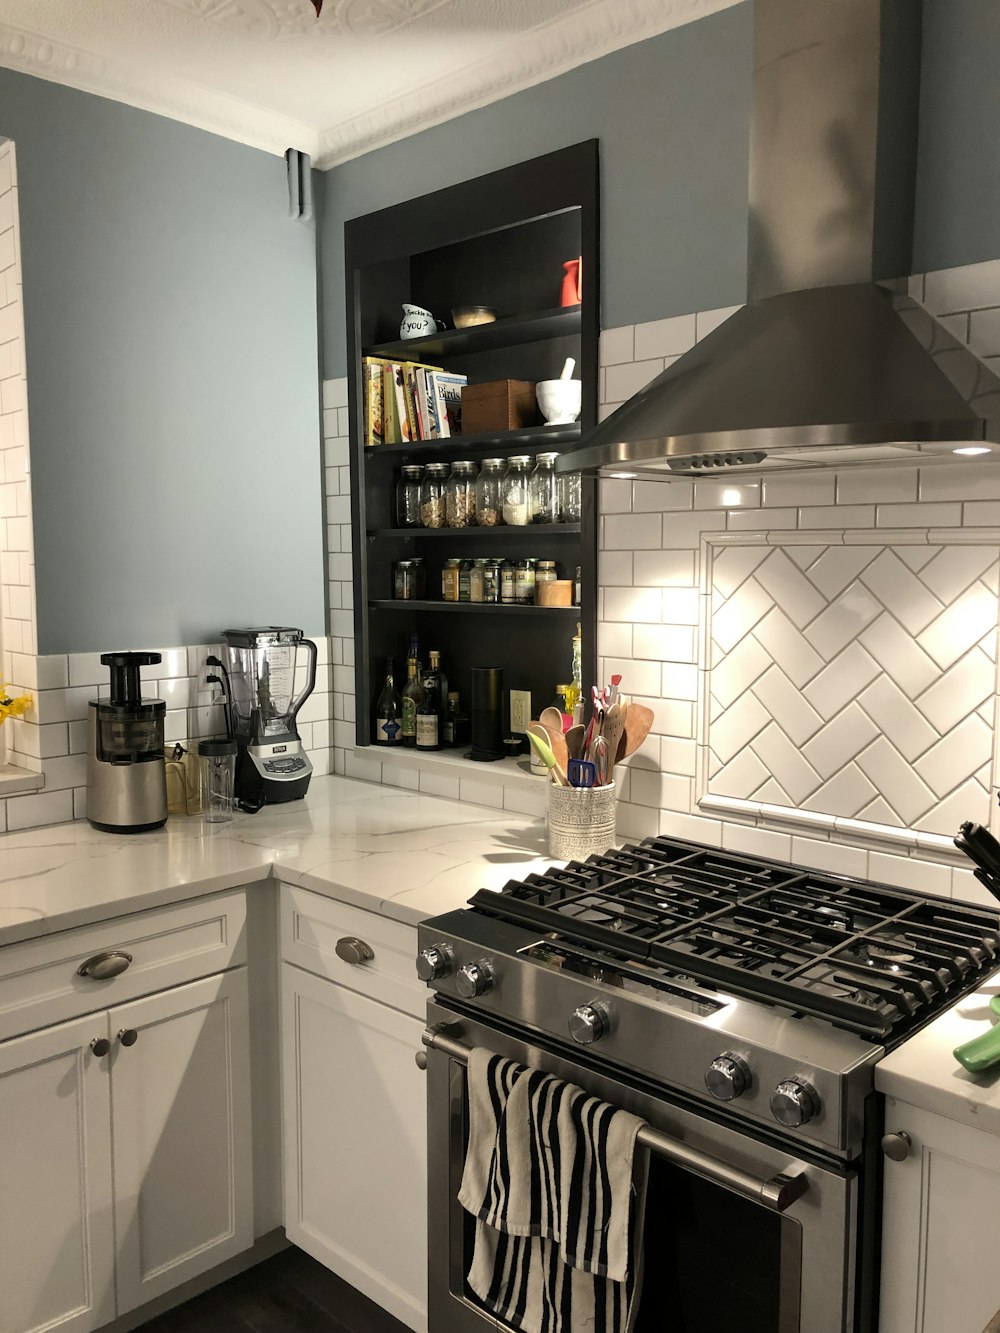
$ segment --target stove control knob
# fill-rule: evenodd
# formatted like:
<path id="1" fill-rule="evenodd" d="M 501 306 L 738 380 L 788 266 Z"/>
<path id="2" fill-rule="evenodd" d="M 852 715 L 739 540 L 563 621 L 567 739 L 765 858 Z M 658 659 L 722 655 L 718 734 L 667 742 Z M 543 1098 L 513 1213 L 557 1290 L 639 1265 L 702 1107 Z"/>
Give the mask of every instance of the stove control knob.
<path id="1" fill-rule="evenodd" d="M 482 996 L 492 989 L 494 982 L 494 973 L 491 965 L 487 960 L 465 964 L 456 974 L 455 983 L 459 995 L 467 999 Z"/>
<path id="2" fill-rule="evenodd" d="M 781 1081 L 770 1098 L 770 1108 L 773 1116 L 780 1123 L 788 1127 L 799 1127 L 812 1121 L 820 1111 L 820 1100 L 815 1090 L 806 1080 L 799 1078 L 792 1078 Z"/>
<path id="3" fill-rule="evenodd" d="M 743 1058 L 732 1052 L 727 1052 L 714 1059 L 705 1076 L 706 1087 L 713 1097 L 726 1103 L 741 1096 L 750 1088 L 752 1078 L 750 1067 Z"/>
<path id="4" fill-rule="evenodd" d="M 598 1001 L 579 1006 L 571 1015 L 568 1024 L 570 1034 L 575 1041 L 583 1045 L 589 1045 L 602 1039 L 610 1030 L 610 1015 L 606 1007 Z"/>
<path id="5" fill-rule="evenodd" d="M 430 946 L 419 953 L 416 960 L 416 970 L 419 980 L 429 982 L 441 979 L 451 970 L 452 956 L 451 950 L 445 943 Z"/>

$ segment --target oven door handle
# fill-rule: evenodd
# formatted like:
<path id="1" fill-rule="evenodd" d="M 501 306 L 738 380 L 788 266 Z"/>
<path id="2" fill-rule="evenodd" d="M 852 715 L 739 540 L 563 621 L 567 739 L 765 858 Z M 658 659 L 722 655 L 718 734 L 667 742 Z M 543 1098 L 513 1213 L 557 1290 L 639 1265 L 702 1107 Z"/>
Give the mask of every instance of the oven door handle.
<path id="1" fill-rule="evenodd" d="M 804 1171 L 789 1170 L 764 1179 L 729 1165 L 644 1124 L 638 1132 L 637 1142 L 665 1159 L 739 1195 L 782 1214 L 808 1190 L 809 1182 Z M 425 1047 L 440 1051 L 466 1065 L 471 1051 L 469 1047 L 449 1037 L 441 1029 L 429 1028 L 422 1034 Z M 421 1051 L 417 1056 L 418 1066 L 427 1067 Z"/>

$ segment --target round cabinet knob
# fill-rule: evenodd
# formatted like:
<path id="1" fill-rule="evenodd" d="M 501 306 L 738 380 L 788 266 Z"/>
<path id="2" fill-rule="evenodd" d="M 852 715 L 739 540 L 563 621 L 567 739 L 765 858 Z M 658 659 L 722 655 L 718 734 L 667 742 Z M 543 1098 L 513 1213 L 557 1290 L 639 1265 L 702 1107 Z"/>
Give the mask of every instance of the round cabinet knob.
<path id="1" fill-rule="evenodd" d="M 570 1034 L 575 1041 L 583 1045 L 589 1045 L 602 1039 L 610 1030 L 610 1015 L 606 1007 L 597 1001 L 579 1006 L 570 1016 L 568 1025 Z"/>
<path id="2" fill-rule="evenodd" d="M 818 1095 L 809 1083 L 803 1079 L 791 1078 L 779 1083 L 770 1099 L 770 1108 L 773 1116 L 780 1123 L 788 1127 L 798 1127 L 808 1123 L 814 1119 L 820 1110 L 820 1101 Z"/>
<path id="3" fill-rule="evenodd" d="M 336 941 L 335 950 L 338 957 L 349 964 L 358 965 L 371 961 L 374 957 L 374 951 L 365 941 L 355 937 L 342 937 Z"/>
<path id="4" fill-rule="evenodd" d="M 137 1030 L 129 1028 L 125 1028 L 118 1031 L 117 1036 L 121 1045 L 125 1047 L 130 1047 L 134 1045 L 138 1038 L 138 1034 Z"/>
<path id="5" fill-rule="evenodd" d="M 429 982 L 437 980 L 447 975 L 451 968 L 452 956 L 450 949 L 444 943 L 428 947 L 419 953 L 416 960 L 416 971 L 419 979 L 424 982 Z"/>
<path id="6" fill-rule="evenodd" d="M 903 1131 L 887 1134 L 881 1140 L 882 1151 L 887 1158 L 897 1162 L 902 1162 L 907 1158 L 911 1150 L 912 1144 L 910 1135 Z"/>
<path id="7" fill-rule="evenodd" d="M 90 1043 L 90 1048 L 96 1057 L 105 1057 L 110 1052 L 110 1042 L 105 1038 L 95 1038 Z"/>
<path id="8" fill-rule="evenodd" d="M 456 988 L 460 996 L 467 999 L 482 996 L 492 988 L 494 980 L 493 970 L 490 964 L 484 961 L 467 964 L 460 969 L 456 975 Z"/>
<path id="9" fill-rule="evenodd" d="M 705 1084 L 711 1095 L 718 1100 L 725 1102 L 731 1101 L 741 1096 L 749 1089 L 752 1079 L 750 1067 L 744 1059 L 732 1052 L 726 1052 L 713 1061 L 705 1075 Z"/>

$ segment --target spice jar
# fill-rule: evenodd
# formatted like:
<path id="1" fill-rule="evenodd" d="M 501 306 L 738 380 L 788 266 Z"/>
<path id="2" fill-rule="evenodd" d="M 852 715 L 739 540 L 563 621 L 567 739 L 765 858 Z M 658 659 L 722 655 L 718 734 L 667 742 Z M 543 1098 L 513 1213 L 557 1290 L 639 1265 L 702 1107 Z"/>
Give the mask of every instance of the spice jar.
<path id="1" fill-rule="evenodd" d="M 515 576 L 515 603 L 522 605 L 532 605 L 535 600 L 536 576 L 536 560 L 531 558 L 525 558 L 518 561 Z"/>
<path id="2" fill-rule="evenodd" d="M 535 524 L 554 524 L 557 520 L 558 509 L 557 488 L 557 479 L 554 464 L 557 454 L 549 452 L 537 455 L 529 486 L 529 499 L 531 514 L 531 522 Z"/>
<path id="3" fill-rule="evenodd" d="M 459 584 L 462 562 L 461 558 L 451 558 L 446 560 L 442 570 L 442 599 L 447 602 L 457 602 L 459 598 Z"/>
<path id="4" fill-rule="evenodd" d="M 492 604 L 501 603 L 501 572 L 504 561 L 498 557 L 486 559 L 484 574 L 484 602 Z"/>
<path id="5" fill-rule="evenodd" d="M 489 561 L 485 558 L 477 558 L 473 562 L 469 578 L 469 600 L 473 603 L 482 603 L 486 601 L 485 590 L 486 569 Z"/>
<path id="6" fill-rule="evenodd" d="M 577 523 L 581 521 L 582 509 L 581 484 L 581 474 L 577 472 L 559 474 L 557 478 L 558 508 L 557 521 L 561 523 Z"/>
<path id="7" fill-rule="evenodd" d="M 417 590 L 416 573 L 412 560 L 399 560 L 393 567 L 394 600 L 415 600 L 420 596 Z"/>
<path id="8" fill-rule="evenodd" d="M 516 603 L 515 566 L 510 560 L 504 560 L 500 572 L 500 599 L 503 604 L 512 604 Z"/>
<path id="9" fill-rule="evenodd" d="M 452 466 L 446 489 L 446 525 L 455 528 L 466 528 L 476 524 L 476 467 L 472 461 L 455 461 Z"/>
<path id="10" fill-rule="evenodd" d="M 491 458 L 483 461 L 479 475 L 476 481 L 476 521 L 479 526 L 486 527 L 501 525 L 504 521 L 502 512 L 503 494 L 502 496 L 504 460 L 499 458 Z"/>
<path id="11" fill-rule="evenodd" d="M 502 512 L 504 523 L 511 526 L 527 526 L 530 521 L 530 455 L 511 457 L 504 476 Z"/>
<path id="12" fill-rule="evenodd" d="M 412 571 L 414 587 L 414 596 L 416 600 L 423 600 L 426 596 L 426 570 L 424 564 L 423 559 L 418 557 L 413 557 L 410 562 L 412 567 Z"/>
<path id="13" fill-rule="evenodd" d="M 445 495 L 449 470 L 447 463 L 430 463 L 425 467 L 420 490 L 420 513 L 421 525 L 426 528 L 441 528 L 445 526 L 446 511 Z"/>
<path id="14" fill-rule="evenodd" d="M 537 566 L 535 578 L 535 599 L 538 600 L 540 595 L 540 585 L 546 582 L 555 581 L 557 577 L 556 562 L 552 560 L 540 560 Z"/>
<path id="15" fill-rule="evenodd" d="M 459 580 L 459 601 L 467 603 L 471 601 L 471 576 L 473 568 L 473 563 L 471 559 L 467 559 L 460 565 Z"/>
<path id="16" fill-rule="evenodd" d="M 397 526 L 404 528 L 421 527 L 420 506 L 420 484 L 424 469 L 422 465 L 404 465 L 401 470 L 401 474 L 396 489 L 396 516 Z"/>

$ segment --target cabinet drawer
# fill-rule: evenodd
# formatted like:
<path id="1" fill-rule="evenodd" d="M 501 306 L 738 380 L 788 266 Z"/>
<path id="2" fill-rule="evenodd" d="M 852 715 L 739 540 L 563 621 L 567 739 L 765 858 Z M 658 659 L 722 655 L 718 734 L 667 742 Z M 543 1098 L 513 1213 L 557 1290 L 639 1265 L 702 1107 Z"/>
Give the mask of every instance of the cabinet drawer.
<path id="1" fill-rule="evenodd" d="M 246 963 L 246 899 L 242 889 L 126 916 L 0 949 L 0 1040 Z M 88 960 L 114 950 L 132 956 L 126 971 L 102 980 L 80 975 L 79 968 Z"/>
<path id="2" fill-rule="evenodd" d="M 416 930 L 380 915 L 337 902 L 308 890 L 281 885 L 281 953 L 284 960 L 317 975 L 334 981 L 416 1017 L 423 1017 L 427 997 L 426 987 L 417 980 L 415 972 Z M 369 946 L 374 956 L 368 961 L 352 963 L 337 955 L 336 946 L 340 939 L 359 939 Z"/>

